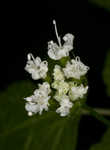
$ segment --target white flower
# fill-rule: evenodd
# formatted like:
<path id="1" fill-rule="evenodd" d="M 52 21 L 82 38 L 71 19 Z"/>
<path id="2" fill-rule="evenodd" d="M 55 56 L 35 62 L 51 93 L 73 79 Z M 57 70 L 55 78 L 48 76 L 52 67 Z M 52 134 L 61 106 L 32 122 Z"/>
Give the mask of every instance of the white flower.
<path id="1" fill-rule="evenodd" d="M 59 46 L 55 43 L 52 41 L 48 42 L 48 54 L 51 59 L 58 60 L 62 58 L 63 57 L 69 56 L 69 50 L 70 52 L 73 48 L 73 42 L 74 36 L 73 35 L 69 33 L 64 36 L 63 38 L 64 42 L 63 47 L 61 44 L 61 40 L 59 36 L 58 35 L 56 24 L 55 20 L 54 19 L 53 23 L 55 27 L 56 36 L 59 44 Z"/>
<path id="2" fill-rule="evenodd" d="M 64 74 L 61 70 L 61 67 L 59 65 L 55 65 L 53 72 L 54 80 L 64 80 Z"/>
<path id="3" fill-rule="evenodd" d="M 27 102 L 25 106 L 25 108 L 28 112 L 28 116 L 29 114 L 30 116 L 37 113 L 42 114 L 42 112 L 43 110 L 48 111 L 49 102 L 48 101 L 50 98 L 51 97 L 47 95 L 49 95 L 51 91 L 50 89 L 50 85 L 46 82 L 45 82 L 41 85 L 40 83 L 39 85 L 39 89 L 37 89 L 34 91 L 34 95 L 31 96 L 24 99 L 27 101 Z"/>
<path id="4" fill-rule="evenodd" d="M 69 92 L 69 96 L 72 101 L 74 101 L 78 99 L 79 98 L 83 98 L 84 94 L 86 94 L 88 89 L 88 86 L 84 87 L 82 83 L 80 86 L 78 86 L 73 83 L 71 83 L 71 86 Z"/>
<path id="5" fill-rule="evenodd" d="M 66 116 L 70 113 L 70 108 L 72 108 L 73 104 L 74 103 L 70 102 L 69 97 L 67 95 L 63 95 L 60 103 L 60 107 L 56 110 L 56 112 L 61 114 L 59 115 L 63 117 Z"/>
<path id="6" fill-rule="evenodd" d="M 64 73 L 67 78 L 73 78 L 80 79 L 80 77 L 86 74 L 89 68 L 89 67 L 85 65 L 81 62 L 79 57 L 76 57 L 76 59 L 72 59 L 71 62 L 71 63 L 68 61 L 65 68 L 63 68 Z"/>
<path id="7" fill-rule="evenodd" d="M 38 57 L 34 58 L 32 54 L 28 54 L 28 58 L 27 56 L 28 60 L 25 68 L 25 70 L 31 74 L 33 79 L 36 80 L 41 78 L 45 78 L 48 70 L 48 62 L 46 61 L 40 61 L 42 60 Z"/>
<path id="8" fill-rule="evenodd" d="M 48 42 L 48 54 L 51 59 L 58 60 L 62 58 L 63 57 L 69 56 L 69 50 L 70 52 L 73 48 L 73 42 L 74 36 L 73 35 L 68 33 L 69 34 L 66 34 L 63 38 L 65 42 L 63 45 L 64 46 L 59 46 L 55 43 L 52 41 Z"/>

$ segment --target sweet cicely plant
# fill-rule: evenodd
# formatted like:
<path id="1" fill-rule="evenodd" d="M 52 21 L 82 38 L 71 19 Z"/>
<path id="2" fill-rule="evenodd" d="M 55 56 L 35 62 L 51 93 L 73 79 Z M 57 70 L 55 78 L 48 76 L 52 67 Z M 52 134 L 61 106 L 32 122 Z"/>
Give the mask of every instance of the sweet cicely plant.
<path id="1" fill-rule="evenodd" d="M 51 110 L 51 107 L 55 109 L 53 110 L 61 116 L 61 117 L 70 116 L 76 104 L 80 108 L 84 102 L 84 98 L 88 90 L 88 88 L 87 81 L 85 76 L 89 68 L 88 66 L 84 65 L 81 61 L 79 56 L 72 58 L 69 55 L 70 51 L 74 50 L 73 49 L 73 45 L 74 35 L 68 33 L 63 37 L 63 41 L 61 41 L 61 39 L 58 34 L 55 20 L 53 20 L 54 28 L 55 26 L 55 31 L 58 42 L 58 44 L 53 41 L 49 41 L 48 44 L 48 60 L 49 61 L 45 60 L 42 61 L 40 57 L 33 58 L 35 57 L 31 54 L 28 54 L 27 59 L 28 59 L 25 68 L 26 71 L 31 74 L 33 80 L 37 80 L 41 79 L 43 80 L 42 84 L 38 84 L 38 88 L 34 91 L 33 95 L 26 98 L 25 99 L 26 101 L 25 108 L 28 113 L 29 117 L 38 113 L 41 115 L 44 111 L 48 111 Z"/>

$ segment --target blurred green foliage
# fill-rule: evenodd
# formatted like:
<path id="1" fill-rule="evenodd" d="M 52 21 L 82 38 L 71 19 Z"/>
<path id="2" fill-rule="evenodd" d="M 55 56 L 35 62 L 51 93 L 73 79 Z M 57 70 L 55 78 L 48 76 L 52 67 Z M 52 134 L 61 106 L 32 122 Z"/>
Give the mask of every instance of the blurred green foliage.
<path id="1" fill-rule="evenodd" d="M 103 73 L 103 77 L 106 88 L 107 95 L 110 96 L 110 49 L 109 49 L 106 56 L 105 61 Z"/>
<path id="2" fill-rule="evenodd" d="M 43 115 L 36 115 L 32 117 L 28 117 L 24 107 L 26 101 L 22 98 L 32 95 L 33 92 L 36 87 L 36 85 L 35 85 L 29 81 L 21 81 L 14 83 L 11 85 L 4 91 L 0 93 L 0 150 L 53 150 L 71 150 L 76 149 L 77 137 L 77 133 L 78 123 L 80 118 L 80 114 L 78 113 L 75 115 L 71 117 L 67 117 L 65 118 L 59 117 L 59 115 L 52 111 L 50 112 L 44 112 Z"/>
<path id="3" fill-rule="evenodd" d="M 107 9 L 109 12 L 110 10 L 110 0 L 87 0 L 90 2 L 99 6 L 100 7 Z"/>
<path id="4" fill-rule="evenodd" d="M 101 140 L 99 144 L 96 144 L 91 147 L 90 150 L 110 150 L 110 128 L 109 128 L 104 135 Z"/>

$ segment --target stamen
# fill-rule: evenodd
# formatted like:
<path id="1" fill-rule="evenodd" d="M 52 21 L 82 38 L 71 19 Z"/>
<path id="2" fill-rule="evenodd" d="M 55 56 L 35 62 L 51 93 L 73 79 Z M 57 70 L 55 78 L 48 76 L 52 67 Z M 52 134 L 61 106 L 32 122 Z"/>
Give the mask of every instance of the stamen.
<path id="1" fill-rule="evenodd" d="M 31 55 L 29 54 L 28 53 L 27 58 L 30 62 L 31 58 Z"/>
<path id="2" fill-rule="evenodd" d="M 29 53 L 27 57 L 28 57 L 28 60 L 31 60 L 32 57 L 32 59 L 35 64 L 35 59 L 33 55 L 30 53 Z"/>
<path id="3" fill-rule="evenodd" d="M 76 58 L 77 63 L 78 62 L 80 62 L 80 57 L 78 55 Z"/>
<path id="4" fill-rule="evenodd" d="M 59 36 L 58 35 L 57 26 L 56 25 L 56 21 L 54 19 L 53 22 L 55 29 L 56 36 L 60 47 L 61 47 L 61 40 Z"/>

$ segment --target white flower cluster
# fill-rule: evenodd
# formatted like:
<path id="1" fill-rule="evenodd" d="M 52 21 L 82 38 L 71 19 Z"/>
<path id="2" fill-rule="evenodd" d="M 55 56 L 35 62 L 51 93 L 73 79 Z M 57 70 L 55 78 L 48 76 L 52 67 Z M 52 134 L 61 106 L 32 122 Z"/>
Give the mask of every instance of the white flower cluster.
<path id="1" fill-rule="evenodd" d="M 84 76 L 87 72 L 89 68 L 89 67 L 85 65 L 81 62 L 79 57 L 75 57 L 77 58 L 70 60 L 72 61 L 67 61 L 65 67 L 63 68 L 59 65 L 56 64 L 53 69 L 53 73 L 51 77 L 52 79 L 53 77 L 52 81 L 47 82 L 47 77 L 48 79 L 47 73 L 49 70 L 47 61 L 43 61 L 38 57 L 34 58 L 32 54 L 28 54 L 28 60 L 25 69 L 28 72 L 32 75 L 32 79 L 37 80 L 42 78 L 46 81 L 42 83 L 44 84 L 39 84 L 39 88 L 35 90 L 33 95 L 29 97 L 25 98 L 26 102 L 25 108 L 28 113 L 29 116 L 32 116 L 34 114 L 38 114 L 36 113 L 42 114 L 43 110 L 48 111 L 48 107 L 50 106 L 49 101 L 49 99 L 54 100 L 59 104 L 59 106 L 56 110 L 56 113 L 59 113 L 62 117 L 66 116 L 70 113 L 70 109 L 75 105 L 75 101 L 82 98 L 87 93 L 88 87 L 89 86 L 84 86 L 82 83 L 78 84 L 76 82 L 78 80 L 80 80 L 81 76 Z M 56 60 L 69 56 L 69 52 L 73 49 L 73 41 L 74 37 L 71 33 L 66 34 L 63 38 L 64 42 L 63 47 L 61 44 L 61 40 L 57 32 L 56 23 L 57 22 L 53 21 L 55 28 L 56 35 L 58 40 L 59 46 L 55 43 L 52 41 L 48 42 L 48 55 L 51 59 Z M 53 88 L 57 92 L 55 92 L 54 96 L 50 95 L 52 91 Z M 78 79 L 76 81 L 74 82 L 74 79 Z M 73 80 L 68 80 L 69 78 L 71 79 L 72 78 Z"/>
<path id="2" fill-rule="evenodd" d="M 42 114 L 42 112 L 43 110 L 48 111 L 49 102 L 47 101 L 51 98 L 50 97 L 49 95 L 51 91 L 50 86 L 47 82 L 45 82 L 41 85 L 40 83 L 39 85 L 39 89 L 37 89 L 34 91 L 34 95 L 31 96 L 24 99 L 27 101 L 27 102 L 25 106 L 26 111 L 28 111 L 28 115 L 30 116 L 37 113 Z"/>

